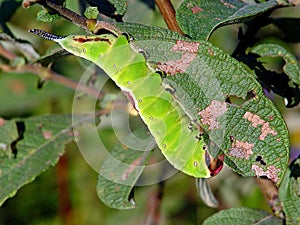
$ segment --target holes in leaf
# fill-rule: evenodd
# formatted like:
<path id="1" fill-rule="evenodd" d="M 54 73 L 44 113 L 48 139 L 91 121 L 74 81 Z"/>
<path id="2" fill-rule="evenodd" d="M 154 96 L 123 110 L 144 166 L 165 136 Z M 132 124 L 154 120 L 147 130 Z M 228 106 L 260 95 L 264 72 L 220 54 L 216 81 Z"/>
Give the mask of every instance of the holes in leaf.
<path id="1" fill-rule="evenodd" d="M 25 123 L 22 121 L 17 121 L 16 123 L 18 134 L 18 138 L 14 141 L 12 142 L 10 146 L 11 146 L 11 150 L 13 155 L 14 155 L 14 158 L 16 158 L 18 151 L 17 147 L 17 143 L 24 138 L 25 127 Z"/>
<path id="2" fill-rule="evenodd" d="M 260 82 L 263 87 L 270 91 L 273 91 L 274 93 L 279 95 L 286 99 L 285 102 L 286 107 L 290 108 L 298 105 L 300 101 L 300 91 L 297 84 L 292 81 L 289 77 L 283 70 L 283 66 L 282 59 L 279 61 L 272 58 L 276 65 L 276 66 L 272 65 L 271 69 L 270 63 L 266 64 L 266 60 L 262 61 L 259 55 L 253 53 L 249 53 L 246 58 L 240 58 L 240 60 L 250 67 L 253 71 L 254 70 L 259 82 Z M 279 70 L 275 67 L 280 67 Z"/>
<path id="3" fill-rule="evenodd" d="M 276 57 L 266 56 L 262 56 L 264 57 L 260 57 L 256 60 L 259 62 L 261 62 L 265 69 L 266 68 L 268 70 L 277 72 L 278 73 L 282 73 L 283 71 L 283 67 L 285 64 L 285 62 L 282 57 Z"/>
<path id="4" fill-rule="evenodd" d="M 244 98 L 232 95 L 227 96 L 226 101 L 228 103 L 233 104 L 231 105 L 241 106 L 246 102 L 252 100 L 256 95 L 253 90 L 252 90 L 248 92 L 246 98 Z"/>
<path id="5" fill-rule="evenodd" d="M 260 164 L 265 166 L 266 164 L 262 157 L 263 156 L 257 156 L 256 159 L 256 161 L 260 163 Z"/>
<path id="6" fill-rule="evenodd" d="M 291 169 L 290 177 L 292 177 L 297 180 L 300 176 L 300 167 L 299 163 L 296 162 L 300 162 L 296 159 L 293 161 L 292 161 L 289 167 L 290 171 Z M 300 154 L 298 157 L 299 160 L 300 156 Z"/>

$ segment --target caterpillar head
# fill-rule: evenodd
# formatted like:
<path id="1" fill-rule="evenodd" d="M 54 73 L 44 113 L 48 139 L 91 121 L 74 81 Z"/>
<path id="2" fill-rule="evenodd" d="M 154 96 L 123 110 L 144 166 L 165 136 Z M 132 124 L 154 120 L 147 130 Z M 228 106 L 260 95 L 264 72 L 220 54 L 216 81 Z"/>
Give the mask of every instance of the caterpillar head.
<path id="1" fill-rule="evenodd" d="M 40 36 L 46 39 L 54 41 L 60 44 L 64 49 L 73 54 L 77 56 L 85 58 L 96 63 L 101 56 L 109 52 L 112 48 L 125 43 L 128 43 L 127 37 L 117 38 L 112 34 L 105 34 L 90 36 L 80 35 L 60 36 L 48 33 L 44 31 L 37 29 L 33 29 L 29 32 L 31 32 Z"/>

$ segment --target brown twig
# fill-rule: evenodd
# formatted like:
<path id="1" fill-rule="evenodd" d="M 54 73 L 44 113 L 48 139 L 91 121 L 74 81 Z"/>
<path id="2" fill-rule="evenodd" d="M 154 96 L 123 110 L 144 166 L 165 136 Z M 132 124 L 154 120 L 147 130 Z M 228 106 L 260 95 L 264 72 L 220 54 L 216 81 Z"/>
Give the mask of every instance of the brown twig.
<path id="1" fill-rule="evenodd" d="M 95 98 L 100 99 L 104 96 L 103 92 L 102 92 L 98 90 L 93 87 L 83 85 L 65 77 L 53 71 L 51 71 L 51 74 L 48 80 L 50 80 L 70 88 L 74 90 L 77 90 L 82 92 L 90 96 Z"/>
<path id="2" fill-rule="evenodd" d="M 261 190 L 264 196 L 267 201 L 273 212 L 277 217 L 284 218 L 283 210 L 278 196 L 278 190 L 274 183 L 271 181 L 267 179 L 260 178 L 256 178 L 256 182 Z"/>
<path id="3" fill-rule="evenodd" d="M 57 187 L 59 198 L 58 197 L 59 205 L 59 214 L 63 224 L 69 225 L 73 224 L 72 217 L 73 219 L 73 214 L 70 196 L 70 194 L 68 182 L 69 175 L 68 174 L 68 159 L 66 155 L 64 155 L 60 157 L 60 158 L 56 168 L 57 176 L 56 174 L 57 180 Z"/>
<path id="4" fill-rule="evenodd" d="M 17 56 L 11 52 L 6 49 L 0 44 L 0 55 L 1 55 L 7 59 L 11 61 L 15 59 Z"/>
<path id="5" fill-rule="evenodd" d="M 184 35 L 177 22 L 175 14 L 175 11 L 171 2 L 169 1 L 171 0 L 155 0 L 156 3 L 167 25 L 169 29 L 177 32 L 181 34 L 182 35 Z"/>
<path id="6" fill-rule="evenodd" d="M 73 23 L 77 25 L 83 29 L 88 30 L 87 23 L 88 19 L 60 5 L 54 3 L 53 1 L 46 0 L 44 1 L 40 1 L 39 3 L 46 7 L 51 9 L 63 17 L 69 20 Z"/>
<path id="7" fill-rule="evenodd" d="M 42 5 L 43 6 L 52 10 L 64 18 L 71 21 L 73 24 L 77 25 L 83 29 L 88 30 L 87 23 L 88 19 L 66 8 L 59 4 L 57 4 L 53 1 L 49 0 L 23 0 L 23 2 L 22 4 L 24 8 L 28 8 L 32 5 L 37 3 Z"/>
<path id="8" fill-rule="evenodd" d="M 156 225 L 160 224 L 161 216 L 161 204 L 163 192 L 164 182 L 160 182 L 158 186 L 158 189 L 155 191 L 150 192 L 150 196 L 148 198 L 148 202 L 146 211 L 146 215 L 145 220 L 143 224 L 148 225 Z"/>
<path id="9" fill-rule="evenodd" d="M 0 65 L 0 70 L 7 72 L 21 73 L 28 72 L 37 75 L 41 78 L 42 81 L 50 80 L 69 88 L 76 90 L 81 91 L 92 97 L 99 99 L 103 98 L 103 93 L 96 89 L 95 88 L 86 86 L 76 82 L 62 75 L 57 73 L 49 68 L 43 67 L 37 64 L 27 64 L 19 66 L 15 67 L 12 67 L 8 65 Z"/>
<path id="10" fill-rule="evenodd" d="M 53 2 L 54 1 L 44 0 L 46 1 L 41 1 L 35 2 L 33 3 L 38 3 L 54 11 L 61 16 L 66 19 L 72 22 L 73 24 L 77 25 L 83 29 L 94 33 L 97 34 L 99 30 L 104 29 L 105 29 L 117 35 L 123 34 L 122 33 L 114 24 L 103 21 L 97 21 L 92 19 L 88 19 L 72 11 L 67 8 Z"/>

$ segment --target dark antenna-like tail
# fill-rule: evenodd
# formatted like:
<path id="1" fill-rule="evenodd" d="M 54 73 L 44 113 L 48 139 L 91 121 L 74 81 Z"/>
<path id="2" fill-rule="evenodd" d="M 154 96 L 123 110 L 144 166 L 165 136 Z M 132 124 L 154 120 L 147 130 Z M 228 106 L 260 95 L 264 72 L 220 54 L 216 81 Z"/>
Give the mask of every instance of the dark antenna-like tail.
<path id="1" fill-rule="evenodd" d="M 42 37 L 45 39 L 53 41 L 60 39 L 66 38 L 64 37 L 66 36 L 61 36 L 55 35 L 39 29 L 32 29 L 28 31 L 32 33 L 33 33 Z"/>

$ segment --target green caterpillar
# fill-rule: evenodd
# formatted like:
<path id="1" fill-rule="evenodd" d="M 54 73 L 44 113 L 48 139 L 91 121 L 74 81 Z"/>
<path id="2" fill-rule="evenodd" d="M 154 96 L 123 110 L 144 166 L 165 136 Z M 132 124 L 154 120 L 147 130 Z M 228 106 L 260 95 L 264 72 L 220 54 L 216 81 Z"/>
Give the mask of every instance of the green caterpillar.
<path id="1" fill-rule="evenodd" d="M 90 36 L 71 35 L 66 37 L 58 36 L 39 30 L 35 29 L 30 31 L 47 39 L 52 40 L 60 44 L 64 49 L 72 54 L 86 59 L 94 63 L 103 69 L 128 97 L 133 104 L 154 137 L 163 154 L 174 167 L 189 175 L 200 178 L 207 178 L 217 173 L 221 167 L 216 170 L 211 169 L 207 164 L 207 154 L 205 150 L 206 146 L 202 138 L 199 138 L 199 129 L 190 129 L 191 121 L 175 100 L 170 92 L 162 83 L 162 78 L 159 73 L 151 70 L 146 64 L 144 55 L 135 50 L 130 46 L 128 38 L 124 35 L 116 36 L 112 34 L 105 34 Z"/>

